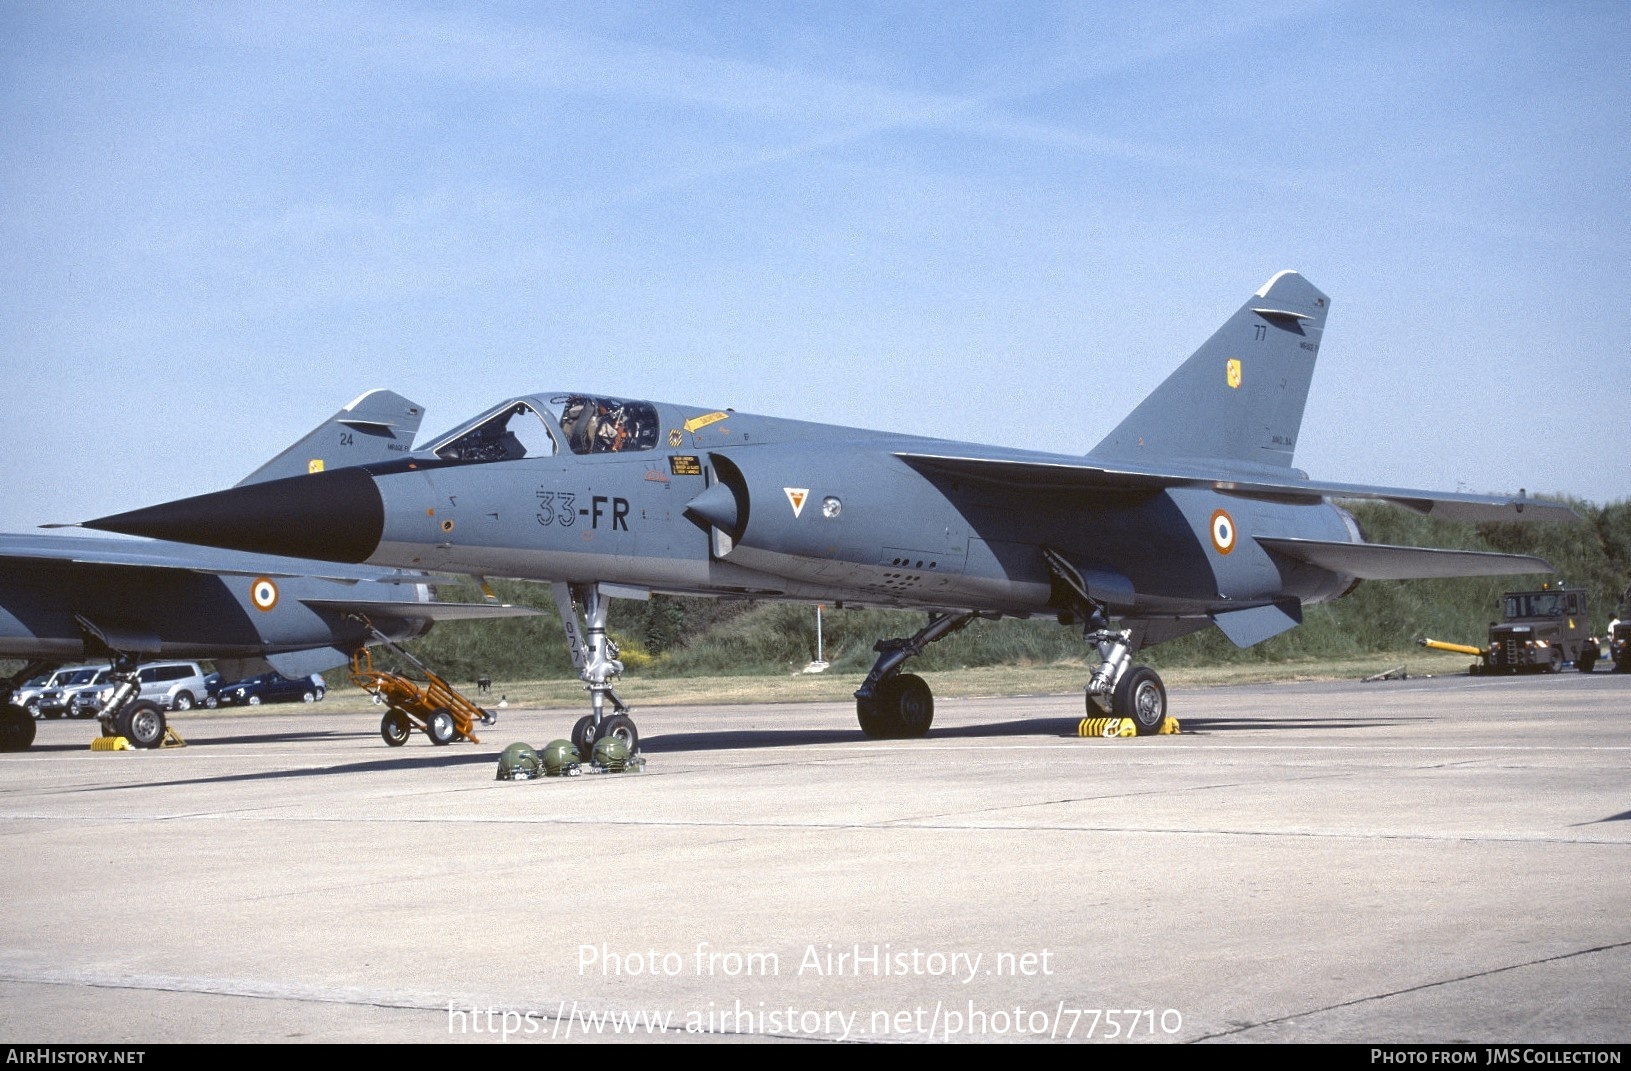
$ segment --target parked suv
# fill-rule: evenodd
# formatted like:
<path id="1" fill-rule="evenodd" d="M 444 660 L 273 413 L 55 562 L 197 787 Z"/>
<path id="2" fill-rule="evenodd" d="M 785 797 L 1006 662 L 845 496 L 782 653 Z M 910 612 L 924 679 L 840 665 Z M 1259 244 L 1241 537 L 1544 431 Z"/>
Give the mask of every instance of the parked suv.
<path id="1" fill-rule="evenodd" d="M 69 689 L 68 715 L 75 718 L 96 716 L 105 702 L 110 699 L 117 682 L 110 667 L 100 668 L 87 684 Z"/>
<path id="2" fill-rule="evenodd" d="M 141 686 L 138 699 L 153 701 L 170 710 L 186 711 L 202 704 L 209 693 L 205 673 L 197 662 L 159 662 L 140 666 L 138 678 Z"/>
<path id="3" fill-rule="evenodd" d="M 76 666 L 67 666 L 31 679 L 13 693 L 11 702 L 24 708 L 35 718 L 43 717 L 40 707 L 40 698 L 45 691 L 55 689 L 64 684 L 80 670 L 94 667 Z"/>
<path id="4" fill-rule="evenodd" d="M 44 718 L 55 718 L 67 716 L 80 716 L 84 713 L 94 713 L 96 695 L 107 684 L 112 672 L 109 666 L 85 666 L 77 669 L 54 686 L 47 688 L 40 693 L 38 701 L 38 716 Z"/>

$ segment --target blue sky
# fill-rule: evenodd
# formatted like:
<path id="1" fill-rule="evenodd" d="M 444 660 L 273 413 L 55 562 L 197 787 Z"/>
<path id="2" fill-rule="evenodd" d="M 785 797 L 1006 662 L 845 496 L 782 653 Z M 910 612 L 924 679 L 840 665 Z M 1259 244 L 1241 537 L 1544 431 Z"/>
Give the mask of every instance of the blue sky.
<path id="1" fill-rule="evenodd" d="M 1293 267 L 1333 297 L 1296 463 L 1319 479 L 1431 488 L 1572 493 L 1601 503 L 1631 497 L 1631 242 L 1631 7 L 1622 3 L 1198 4 L 985 3 L 73 4 L 0 1 L 0 476 L 0 531 L 86 518 L 228 486 L 368 387 L 390 387 L 424 404 L 437 432 L 512 394 L 571 388 L 1074 453 L 1085 452 L 1274 272 Z"/>

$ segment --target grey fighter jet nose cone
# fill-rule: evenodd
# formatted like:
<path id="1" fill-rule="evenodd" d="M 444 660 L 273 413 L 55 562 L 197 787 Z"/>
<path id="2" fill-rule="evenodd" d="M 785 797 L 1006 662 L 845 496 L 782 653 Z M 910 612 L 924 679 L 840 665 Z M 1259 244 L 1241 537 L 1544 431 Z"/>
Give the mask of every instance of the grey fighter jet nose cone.
<path id="1" fill-rule="evenodd" d="M 126 534 L 236 550 L 347 563 L 363 563 L 376 551 L 384 529 L 383 501 L 371 476 L 362 468 L 348 468 L 258 483 L 88 521 L 84 527 Z"/>

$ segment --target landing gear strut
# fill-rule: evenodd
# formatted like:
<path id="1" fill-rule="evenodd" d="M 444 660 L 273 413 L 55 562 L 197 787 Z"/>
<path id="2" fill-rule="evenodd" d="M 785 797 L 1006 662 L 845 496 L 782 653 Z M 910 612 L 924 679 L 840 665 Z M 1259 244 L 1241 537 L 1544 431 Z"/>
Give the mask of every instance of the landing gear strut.
<path id="1" fill-rule="evenodd" d="M 96 714 L 103 736 L 122 736 L 136 748 L 151 749 L 162 747 L 166 736 L 167 720 L 163 707 L 151 700 L 139 700 L 140 686 L 137 659 L 131 655 L 114 653 L 111 679 L 115 684 L 108 697 Z"/>
<path id="2" fill-rule="evenodd" d="M 1107 715 L 1132 720 L 1139 735 L 1159 734 L 1166 719 L 1167 699 L 1164 684 L 1152 668 L 1142 665 L 1128 665 L 1135 650 L 1130 629 L 1119 632 L 1097 630 L 1084 637 L 1097 648 L 1102 661 L 1086 686 L 1086 711 L 1089 718 Z"/>
<path id="3" fill-rule="evenodd" d="M 1064 600 L 1084 623 L 1084 640 L 1094 647 L 1101 660 L 1085 688 L 1085 706 L 1088 717 L 1112 716 L 1131 720 L 1139 736 L 1160 733 L 1167 716 L 1166 690 L 1158 674 L 1148 666 L 1129 664 L 1140 644 L 1132 629 L 1111 630 L 1108 606 L 1090 594 L 1078 570 L 1053 548 L 1044 547 L 1042 553 L 1056 586 L 1056 594 Z"/>
<path id="4" fill-rule="evenodd" d="M 880 657 L 856 693 L 858 722 L 864 735 L 873 739 L 922 737 L 927 734 L 933 719 L 933 698 L 929 686 L 917 675 L 900 673 L 900 667 L 909 658 L 920 654 L 930 643 L 960 630 L 980 615 L 975 612 L 932 615 L 928 624 L 911 637 L 879 640 L 873 647 Z"/>
<path id="5" fill-rule="evenodd" d="M 627 705 L 618 697 L 609 682 L 623 673 L 624 665 L 617 659 L 618 647 L 605 632 L 610 600 L 595 583 L 579 584 L 555 583 L 552 587 L 555 600 L 568 640 L 574 662 L 590 696 L 591 713 L 579 719 L 573 728 L 571 740 L 584 764 L 592 761 L 594 745 L 600 739 L 614 735 L 628 746 L 631 754 L 638 750 L 638 732 Z M 609 717 L 604 713 L 608 699 L 616 713 Z"/>

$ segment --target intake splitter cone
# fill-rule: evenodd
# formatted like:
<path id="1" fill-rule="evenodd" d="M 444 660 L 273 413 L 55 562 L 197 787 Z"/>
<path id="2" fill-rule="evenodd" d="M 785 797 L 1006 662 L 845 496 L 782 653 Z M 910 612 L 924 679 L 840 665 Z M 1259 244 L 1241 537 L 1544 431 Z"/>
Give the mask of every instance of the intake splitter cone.
<path id="1" fill-rule="evenodd" d="M 363 468 L 345 468 L 243 486 L 84 522 L 86 528 L 213 547 L 346 563 L 364 563 L 376 552 L 384 529 L 384 504 L 373 478 Z"/>

